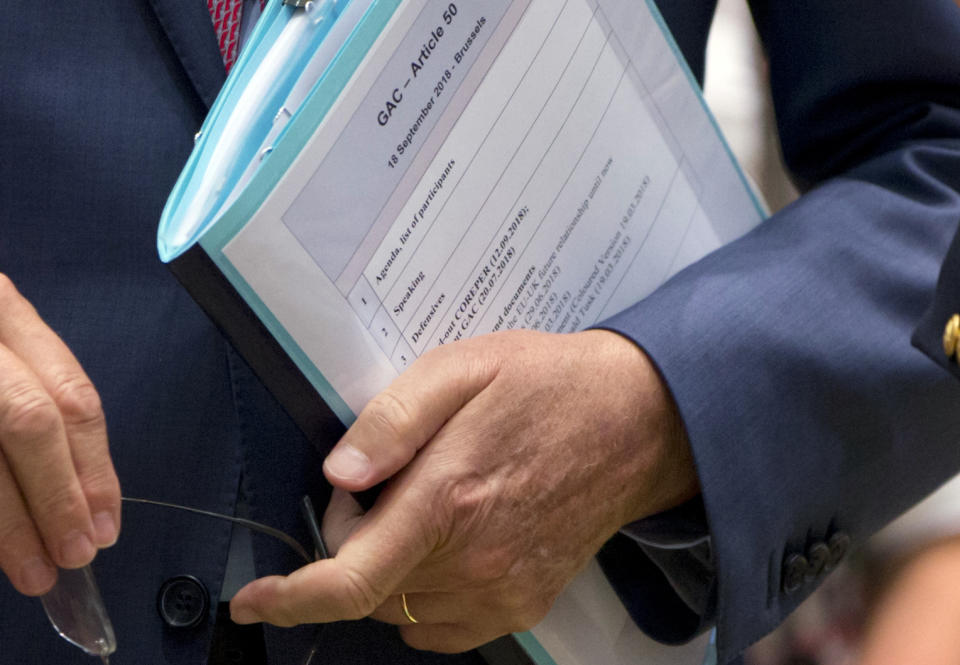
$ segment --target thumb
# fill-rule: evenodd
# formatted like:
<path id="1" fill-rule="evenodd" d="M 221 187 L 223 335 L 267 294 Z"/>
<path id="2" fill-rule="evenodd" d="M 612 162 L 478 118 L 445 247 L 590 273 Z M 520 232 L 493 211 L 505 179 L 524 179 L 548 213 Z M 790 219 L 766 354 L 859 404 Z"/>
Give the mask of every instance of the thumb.
<path id="1" fill-rule="evenodd" d="M 471 361 L 466 342 L 449 347 L 440 347 L 421 357 L 386 389 L 371 400 L 325 460 L 324 473 L 332 485 L 353 492 L 363 491 L 392 476 L 407 465 L 421 448 L 468 402 L 491 382 L 496 374 L 496 363 Z"/>
<path id="2" fill-rule="evenodd" d="M 388 598 L 413 569 L 431 553 L 436 544 L 438 532 L 423 515 L 415 498 L 392 495 L 379 504 L 358 522 L 357 527 L 344 543 L 335 557 L 314 562 L 285 577 L 279 576 L 266 577 L 252 582 L 237 592 L 230 604 L 231 616 L 236 623 L 245 624 L 263 621 L 276 625 L 288 627 L 302 623 L 325 623 L 344 620 L 355 620 L 368 616 Z"/>

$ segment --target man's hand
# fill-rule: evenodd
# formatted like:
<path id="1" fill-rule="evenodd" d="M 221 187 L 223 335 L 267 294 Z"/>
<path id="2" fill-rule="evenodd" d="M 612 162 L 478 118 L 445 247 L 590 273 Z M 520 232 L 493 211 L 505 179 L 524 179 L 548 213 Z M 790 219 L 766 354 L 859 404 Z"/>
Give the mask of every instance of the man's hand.
<path id="1" fill-rule="evenodd" d="M 606 330 L 564 335 L 517 331 L 478 338 L 430 351 L 370 403 L 325 462 L 325 473 L 342 490 L 359 491 L 394 476 L 369 514 L 357 516 L 346 493 L 337 494 L 328 511 L 325 527 L 328 535 L 350 531 L 334 559 L 314 563 L 286 577 L 265 578 L 245 587 L 232 601 L 233 619 L 245 623 L 261 620 L 280 625 L 372 617 L 401 626 L 402 637 L 413 647 L 443 652 L 464 651 L 508 632 L 528 629 L 545 616 L 557 595 L 622 524 L 676 505 L 699 491 L 690 454 L 674 404 L 649 360 L 632 342 Z M 404 614 L 400 593 L 404 593 L 414 624 Z"/>
<path id="2" fill-rule="evenodd" d="M 867 628 L 857 665 L 898 665 L 904 663 L 922 663 L 926 665 L 956 665 L 960 660 L 960 633 L 956 630 L 960 617 L 960 595 L 957 591 L 960 584 L 960 536 L 955 536 L 928 544 L 912 554 L 904 561 L 891 583 L 881 589 L 882 594 L 868 619 Z"/>
<path id="3" fill-rule="evenodd" d="M 83 567 L 93 559 L 98 547 L 110 546 L 116 540 L 120 522 L 120 488 L 109 455 L 105 423 L 98 394 L 73 355 L 5 276 L 0 274 L 0 475 L 0 566 L 17 590 L 30 596 L 48 592 L 56 581 L 56 566 L 71 568 Z"/>

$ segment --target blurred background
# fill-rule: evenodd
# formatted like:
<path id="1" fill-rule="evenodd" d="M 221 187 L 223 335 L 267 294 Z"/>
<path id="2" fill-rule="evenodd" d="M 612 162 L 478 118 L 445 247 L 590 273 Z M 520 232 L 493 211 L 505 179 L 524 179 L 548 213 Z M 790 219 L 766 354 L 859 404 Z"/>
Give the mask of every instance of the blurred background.
<path id="1" fill-rule="evenodd" d="M 768 67 L 745 0 L 720 0 L 708 43 L 705 88 L 705 97 L 732 149 L 752 182 L 772 212 L 782 208 L 796 198 L 797 192 L 790 182 L 783 166 L 767 78 Z"/>

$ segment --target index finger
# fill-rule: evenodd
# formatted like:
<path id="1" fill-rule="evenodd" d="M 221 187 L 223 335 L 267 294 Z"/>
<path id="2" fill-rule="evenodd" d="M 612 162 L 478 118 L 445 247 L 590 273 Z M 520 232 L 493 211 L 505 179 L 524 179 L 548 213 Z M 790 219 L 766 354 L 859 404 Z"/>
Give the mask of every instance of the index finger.
<path id="1" fill-rule="evenodd" d="M 109 455 L 104 417 L 96 390 L 72 353 L 5 277 L 0 276 L 0 342 L 6 349 L 5 364 L 11 373 L 5 375 L 0 396 L 0 444 L 39 530 L 54 561 L 64 567 L 84 566 L 95 553 L 94 545 L 106 546 L 116 539 L 120 508 L 119 485 Z"/>
<path id="2" fill-rule="evenodd" d="M 330 453 L 324 463 L 324 472 L 331 484 L 352 492 L 363 491 L 392 476 L 409 463 L 419 449 L 427 443 L 453 415 L 491 382 L 499 369 L 489 356 L 472 353 L 476 341 L 459 342 L 455 347 L 439 347 L 422 356 L 387 388 L 372 399 L 364 408 L 355 422 Z"/>

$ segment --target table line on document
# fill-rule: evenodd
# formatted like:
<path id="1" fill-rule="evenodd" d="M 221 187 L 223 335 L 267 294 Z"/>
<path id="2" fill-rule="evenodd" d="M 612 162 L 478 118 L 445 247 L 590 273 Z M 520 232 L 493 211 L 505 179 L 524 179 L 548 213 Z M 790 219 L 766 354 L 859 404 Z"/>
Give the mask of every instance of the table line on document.
<path id="1" fill-rule="evenodd" d="M 528 239 L 514 262 L 502 277 L 491 301 L 495 300 L 511 277 L 522 256 L 551 214 L 570 180 L 578 170 L 584 156 L 591 146 L 624 80 L 625 69 L 621 75 L 596 123 L 577 160 L 571 169 L 560 188 L 538 223 L 528 235 Z M 523 198 L 532 180 L 537 176 L 552 148 L 563 133 L 563 131 L 578 105 L 595 72 L 609 41 L 607 40 L 597 59 L 589 76 L 575 102 L 571 107 L 563 124 L 527 180 L 524 187 L 510 209 L 512 213 Z M 501 234 L 497 233 L 469 274 L 475 274 L 480 264 L 489 254 L 490 249 Z M 430 332 L 431 335 L 443 321 L 447 320 L 451 311 L 456 305 L 455 300 L 444 312 Z M 460 286 L 457 292 L 461 293 L 470 280 L 470 276 Z M 502 229 L 512 215 L 508 214 L 506 218 L 497 229 Z M 487 314 L 483 315 L 477 325 L 483 322 Z M 429 334 L 424 334 L 424 338 L 428 338 Z M 406 337 L 406 328 L 403 333 Z"/>
<path id="2" fill-rule="evenodd" d="M 654 229 L 661 220 L 663 209 L 670 200 L 671 193 L 678 177 L 682 174 L 682 160 L 678 162 L 666 191 L 654 216 L 653 222 L 649 225 L 638 247 L 624 269 L 622 274 L 616 284 L 608 290 L 607 297 L 597 311 L 603 313 L 606 308 L 619 291 L 624 279 L 629 275 L 634 265 L 642 253 L 644 248 Z M 688 219 L 687 224 L 667 269 L 667 275 L 672 266 L 692 225 L 693 220 L 699 207 L 699 202 Z M 657 282 L 663 282 L 662 278 Z"/>
<path id="3" fill-rule="evenodd" d="M 509 106 L 510 102 L 514 97 L 519 89 L 521 88 L 522 84 L 526 79 L 527 74 L 532 66 L 537 60 L 543 48 L 550 39 L 545 39 L 543 43 L 539 47 L 531 60 L 531 63 L 526 70 L 524 75 L 521 80 L 510 95 L 505 101 L 503 107 L 498 114 L 496 119 L 493 122 L 491 126 L 491 131 L 495 128 L 505 110 Z M 461 176 L 457 182 L 451 189 L 446 201 L 442 204 L 434 218 L 434 219 L 429 225 L 425 227 L 424 232 L 420 234 L 421 238 L 420 242 L 422 242 L 423 237 L 425 237 L 436 220 L 442 212 L 446 205 L 449 200 L 453 198 L 453 195 L 456 189 L 462 181 L 464 176 Z M 424 173 L 420 181 L 418 181 L 411 191 L 410 198 L 417 192 L 424 176 L 429 172 L 429 167 L 433 165 L 432 161 L 425 170 L 424 168 Z M 557 17 L 551 25 L 550 29 L 549 34 L 553 33 L 560 18 L 562 16 L 563 10 L 557 13 Z M 408 265 L 412 259 L 412 255 L 407 259 L 402 263 L 397 266 L 397 271 L 400 272 Z M 346 294 L 342 290 L 341 293 L 345 296 L 352 291 L 355 286 L 357 282 L 354 282 L 350 288 L 346 289 Z M 489 70 L 487 71 L 482 78 L 478 88 L 481 87 L 486 80 Z M 367 244 L 365 242 L 361 242 L 358 246 L 354 253 L 355 254 L 362 247 Z M 364 274 L 370 266 L 368 263 L 361 272 L 361 274 Z M 465 174 L 473 160 L 473 159 L 467 164 L 467 169 L 464 169 L 463 173 Z M 384 205 L 384 209 L 388 203 L 393 196 L 393 192 Z M 412 159 L 408 168 L 412 167 L 416 159 Z M 386 300 L 378 296 L 378 300 L 382 303 Z M 565 0 L 564 7 L 568 5 L 570 0 Z M 495 63 L 499 58 L 500 54 L 498 54 L 494 61 Z M 399 188 L 400 184 L 402 184 L 402 177 L 397 186 Z M 378 211 L 378 216 L 382 213 L 383 207 L 379 213 Z M 375 253 L 376 249 L 375 248 L 371 254 Z M 474 157 L 479 152 L 479 148 L 478 150 Z M 424 144 L 428 143 L 424 140 Z M 394 192 L 398 191 L 395 188 Z M 415 254 L 415 251 L 410 254 Z M 392 285 L 390 289 L 394 288 Z M 489 137 L 489 131 L 487 135 Z M 418 156 L 419 154 L 419 148 L 418 150 Z M 417 246 L 419 248 L 419 242 Z M 440 151 L 438 150 L 437 155 Z M 441 147 L 442 150 L 442 144 Z M 369 285 L 369 279 L 368 282 Z"/>
<path id="4" fill-rule="evenodd" d="M 372 317 L 369 323 L 364 326 L 375 336 L 381 349 L 388 353 L 395 354 L 401 340 L 402 339 L 405 345 L 409 348 L 405 338 L 406 337 L 397 324 L 389 314 L 383 304 L 384 300 L 378 296 L 377 297 L 367 277 L 364 273 L 361 277 L 367 284 L 377 303 L 377 310 Z M 495 131 L 504 113 L 514 99 L 517 92 L 522 86 L 522 80 L 505 100 L 503 108 L 485 135 L 482 146 L 486 144 L 487 140 L 492 132 Z M 401 339 L 394 340 L 392 346 L 385 348 L 384 342 L 390 338 L 388 327 L 396 332 L 396 336 Z M 447 201 L 442 204 L 440 209 L 437 214 L 439 216 L 443 211 L 449 201 L 454 199 L 456 188 L 463 177 L 452 189 Z M 468 165 L 467 171 L 480 151 L 482 150 L 478 149 Z M 415 257 L 411 255 L 407 262 L 402 269 L 406 269 Z M 537 63 L 536 53 L 531 60 L 531 68 Z M 538 55 L 543 47 L 549 40 L 545 38 L 543 44 L 537 51 Z M 556 21 L 551 26 L 550 33 L 554 30 Z M 378 327 L 385 337 L 381 337 L 378 333 Z M 395 284 L 393 288 L 402 282 L 398 280 Z M 425 238 L 425 234 L 421 236 L 421 242 Z M 562 76 L 558 81 L 557 86 L 562 80 Z M 550 89 L 552 93 L 556 86 Z M 356 314 L 362 314 L 355 309 Z M 385 316 L 379 316 L 381 312 Z M 410 353 L 414 353 L 413 348 Z"/>
<path id="5" fill-rule="evenodd" d="M 436 156 L 451 130 L 459 121 L 460 116 L 469 108 L 470 101 L 484 82 L 493 63 L 502 58 L 507 51 L 511 37 L 525 16 L 532 0 L 511 0 L 510 8 L 495 25 L 492 34 L 485 44 L 434 126 L 428 133 L 414 159 L 404 166 L 399 167 L 402 172 L 385 203 L 378 211 L 373 224 L 360 241 L 354 244 L 345 267 L 336 277 L 335 286 L 342 295 L 352 299 L 360 276 L 376 258 L 379 249 L 396 222 L 402 215 L 395 210 L 405 208 L 424 182 L 429 168 L 435 165 Z M 457 178 L 451 177 L 450 184 L 454 183 Z"/>
<path id="6" fill-rule="evenodd" d="M 369 323 L 364 322 L 365 326 L 374 336 L 382 350 L 387 353 L 396 354 L 401 338 L 404 342 L 404 346 L 409 347 L 403 334 L 383 305 L 383 299 L 376 295 L 368 279 L 364 275 L 360 278 L 365 280 L 371 294 L 375 297 L 376 309 Z M 524 79 L 530 74 L 526 70 L 521 81 L 504 101 L 504 106 L 485 137 L 485 141 L 498 125 L 498 121 L 502 119 L 502 115 L 521 87 Z M 544 39 L 531 60 L 531 68 L 537 61 L 537 57 L 550 39 Z M 554 20 L 548 32 L 549 35 L 555 31 L 557 20 Z M 395 331 L 396 340 L 391 340 L 390 330 Z M 378 328 L 385 334 L 382 338 L 378 333 Z M 438 213 L 439 215 L 446 206 L 445 202 Z M 359 315 L 363 314 L 354 307 L 355 313 Z M 453 190 L 448 200 L 453 199 Z M 410 260 L 404 265 L 404 269 L 409 265 Z M 385 346 L 389 342 L 393 343 L 389 346 Z M 412 354 L 414 349 L 410 349 Z"/>
<path id="7" fill-rule="evenodd" d="M 329 275 L 324 267 L 304 241 L 293 230 L 287 222 L 287 216 L 295 205 L 299 202 L 302 192 L 294 197 L 279 216 L 280 220 L 290 231 L 297 243 L 312 259 L 318 268 L 331 283 L 336 286 L 338 275 Z M 326 166 L 326 162 L 330 155 L 334 154 L 337 147 L 344 138 L 344 131 L 333 140 L 326 153 L 314 170 L 308 181 L 314 179 Z M 425 2 L 413 20 L 414 25 L 421 18 L 430 7 L 429 2 Z M 364 102 L 373 94 L 374 82 L 362 100 L 357 104 L 357 109 L 363 106 Z M 354 121 L 355 115 L 347 121 L 347 126 Z M 345 293 L 338 288 L 342 296 L 346 297 L 350 290 Z M 388 196 L 380 210 L 385 207 L 389 200 Z M 363 245 L 361 241 L 354 253 Z M 376 214 L 379 216 L 380 211 Z"/>
<path id="8" fill-rule="evenodd" d="M 528 78 L 530 71 L 538 62 L 543 49 L 550 40 L 550 37 L 555 31 L 564 10 L 561 10 L 551 26 L 547 36 L 535 53 L 523 75 L 503 104 L 495 119 L 491 122 L 489 127 L 477 149 L 471 157 L 456 183 L 451 187 L 449 193 L 434 215 L 431 222 L 424 227 L 411 251 L 402 264 L 396 266 L 396 272 L 401 273 L 411 264 L 432 227 L 442 215 L 450 202 L 455 199 L 457 191 L 469 173 L 476 159 L 483 151 L 492 133 L 497 129 L 505 113 Z M 398 277 L 389 288 L 384 297 L 377 296 L 382 306 L 389 298 L 392 292 L 401 282 Z M 469 230 L 469 226 L 464 229 L 464 234 Z M 569 0 L 565 1 L 564 6 L 569 5 Z"/>
<path id="9" fill-rule="evenodd" d="M 529 128 L 521 139 L 500 175 L 494 183 L 472 219 L 464 228 L 459 240 L 451 249 L 446 259 L 440 267 L 437 274 L 443 274 L 451 261 L 461 248 L 465 238 L 476 223 L 490 199 L 497 191 L 507 173 L 516 160 L 517 155 L 522 151 L 531 133 L 537 129 L 538 123 L 549 105 L 549 101 L 554 98 L 557 88 L 562 84 L 571 64 L 575 59 L 578 49 L 573 49 L 570 57 L 559 76 L 549 95 L 548 99 L 531 123 Z M 509 106 L 509 100 L 500 115 L 491 125 L 483 142 L 471 158 L 460 179 L 446 200 L 438 211 L 436 219 L 439 219 L 446 207 L 455 197 L 460 184 L 467 178 L 475 161 L 486 145 L 487 140 L 500 124 L 503 116 Z M 542 157 L 526 181 L 521 193 L 510 206 L 507 218 L 513 213 L 529 183 L 539 170 L 543 161 Z M 569 112 L 567 118 L 572 113 L 583 92 L 586 88 L 603 52 L 602 47 L 592 68 Z M 426 237 L 425 232 L 420 238 L 404 268 L 412 263 Z M 398 322 L 398 327 L 404 328 L 415 319 L 417 308 L 413 308 L 406 324 Z M 544 151 L 544 158 L 549 152 L 560 132 L 558 133 Z M 592 24 L 588 24 L 581 35 L 578 47 L 587 33 Z M 394 289 L 403 284 L 398 280 L 388 294 L 388 299 L 392 294 Z M 502 228 L 502 221 L 496 228 Z"/>
<path id="10" fill-rule="evenodd" d="M 531 234 L 523 251 L 519 254 L 518 259 L 506 272 L 490 302 L 495 301 L 512 276 L 516 268 L 520 263 L 519 259 L 525 252 L 543 225 L 551 216 L 559 200 L 564 193 L 566 186 L 577 172 L 584 157 L 592 146 L 597 135 L 603 125 L 605 119 L 624 82 L 624 70 L 605 107 L 598 121 L 572 169 L 565 180 L 563 185 L 548 207 L 544 215 Z M 493 315 L 493 309 L 488 309 L 478 321 L 477 327 L 482 328 L 487 321 L 487 317 Z"/>

